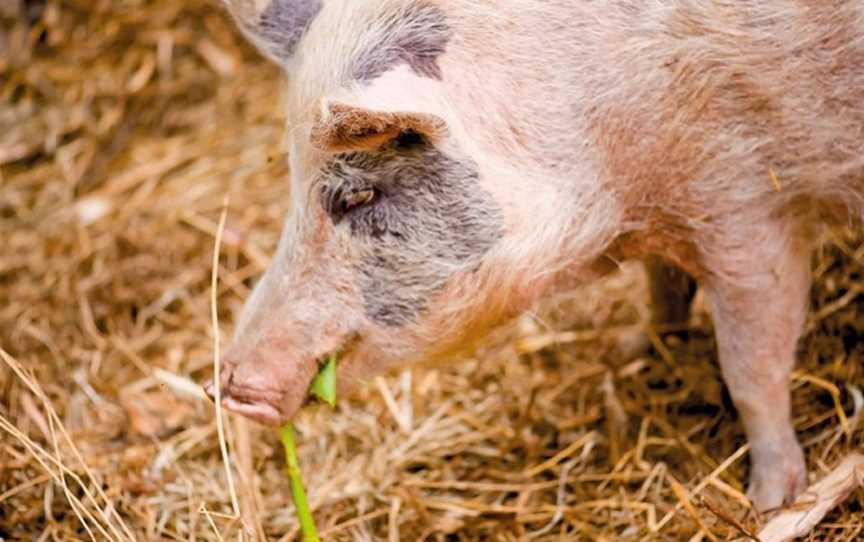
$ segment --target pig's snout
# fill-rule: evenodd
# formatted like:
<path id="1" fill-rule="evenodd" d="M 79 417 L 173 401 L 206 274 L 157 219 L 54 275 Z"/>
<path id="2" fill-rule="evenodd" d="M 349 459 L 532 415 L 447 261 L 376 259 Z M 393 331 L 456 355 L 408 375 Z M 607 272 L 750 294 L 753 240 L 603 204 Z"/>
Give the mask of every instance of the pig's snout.
<path id="1" fill-rule="evenodd" d="M 308 363 L 294 362 L 284 359 L 284 355 L 277 357 L 265 356 L 255 353 L 248 359 L 239 359 L 234 356 L 225 356 L 221 361 L 220 391 L 222 406 L 230 411 L 246 416 L 266 425 L 273 426 L 282 425 L 292 417 L 303 403 L 317 366 L 314 360 Z M 215 401 L 217 392 L 213 381 L 204 388 L 208 395 Z"/>

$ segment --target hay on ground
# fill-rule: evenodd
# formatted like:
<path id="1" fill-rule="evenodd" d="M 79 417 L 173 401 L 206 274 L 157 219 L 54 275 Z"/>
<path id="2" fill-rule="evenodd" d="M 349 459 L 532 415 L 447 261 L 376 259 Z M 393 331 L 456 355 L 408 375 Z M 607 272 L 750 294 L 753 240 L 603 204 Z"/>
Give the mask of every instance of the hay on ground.
<path id="1" fill-rule="evenodd" d="M 295 540 L 298 534 L 276 434 L 232 416 L 226 422 L 241 515 L 233 514 L 211 405 L 197 387 L 211 375 L 213 343 L 209 314 L 210 260 L 223 197 L 230 200 L 219 270 L 219 315 L 224 337 L 277 241 L 287 193 L 286 172 L 280 149 L 279 75 L 244 44 L 214 2 L 199 0 L 8 0 L 0 5 L 0 344 L 6 353 L 0 361 L 0 540 L 237 540 Z M 718 371 L 710 321 L 699 302 L 689 329 L 664 338 L 651 355 L 629 355 L 627 346 L 648 321 L 644 281 L 639 266 L 627 266 L 619 275 L 563 298 L 504 333 L 475 357 L 447 367 L 414 369 L 379 380 L 335 412 L 313 408 L 298 418 L 301 459 L 312 504 L 325 540 L 724 540 L 758 532 L 762 521 L 749 511 L 743 494 L 747 471 L 745 440 Z M 864 388 L 864 285 L 861 237 L 838 231 L 833 247 L 817 255 L 814 307 L 794 381 L 795 422 L 814 476 L 820 476 L 864 443 L 858 391 Z M 864 536 L 864 493 L 859 489 L 811 532 L 811 540 L 856 540 Z"/>

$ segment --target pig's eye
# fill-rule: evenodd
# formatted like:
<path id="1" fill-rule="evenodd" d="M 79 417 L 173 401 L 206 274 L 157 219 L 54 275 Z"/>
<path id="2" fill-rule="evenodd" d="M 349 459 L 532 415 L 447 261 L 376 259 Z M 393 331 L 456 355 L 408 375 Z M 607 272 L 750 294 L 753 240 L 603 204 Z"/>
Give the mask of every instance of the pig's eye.
<path id="1" fill-rule="evenodd" d="M 344 214 L 354 209 L 371 203 L 376 198 L 376 193 L 373 188 L 344 193 L 340 203 L 341 211 Z"/>

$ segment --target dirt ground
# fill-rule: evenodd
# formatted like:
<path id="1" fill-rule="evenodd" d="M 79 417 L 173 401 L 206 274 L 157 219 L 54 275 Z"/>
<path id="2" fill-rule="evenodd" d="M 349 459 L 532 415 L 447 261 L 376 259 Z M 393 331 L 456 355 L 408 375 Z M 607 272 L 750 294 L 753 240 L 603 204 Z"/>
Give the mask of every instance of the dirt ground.
<path id="1" fill-rule="evenodd" d="M 235 488 L 228 483 L 212 406 L 199 387 L 212 373 L 214 335 L 210 317 L 211 262 L 219 214 L 227 196 L 228 216 L 219 268 L 218 305 L 222 338 L 229 337 L 234 319 L 277 242 L 288 187 L 281 145 L 279 73 L 244 44 L 214 0 L 1 0 L 0 5 L 0 352 L 0 540 L 299 540 L 277 434 L 229 415 L 226 432 Z M 334 412 L 312 407 L 297 419 L 301 461 L 314 513 L 325 540 L 541 540 L 727 540 L 755 533 L 763 519 L 751 511 L 743 494 L 748 469 L 743 431 L 719 376 L 709 317 L 698 298 L 690 326 L 662 338 L 650 334 L 644 276 L 639 265 L 627 265 L 616 276 L 554 300 L 497 334 L 473 358 L 440 367 L 418 368 L 377 380 Z M 832 245 L 815 256 L 814 303 L 793 381 L 795 420 L 815 480 L 864 443 L 860 398 L 864 383 L 864 246 L 855 232 L 833 232 Z M 864 541 L 864 491 L 858 489 L 811 533 L 807 540 Z M 655 344 L 647 353 L 634 353 L 633 344 L 647 329 Z"/>

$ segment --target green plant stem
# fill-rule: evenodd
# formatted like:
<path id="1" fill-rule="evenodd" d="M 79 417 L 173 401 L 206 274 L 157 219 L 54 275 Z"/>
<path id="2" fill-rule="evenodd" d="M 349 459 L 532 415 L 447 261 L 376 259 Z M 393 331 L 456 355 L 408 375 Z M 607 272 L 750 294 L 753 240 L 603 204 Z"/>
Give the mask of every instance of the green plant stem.
<path id="1" fill-rule="evenodd" d="M 302 479 L 296 446 L 293 425 L 289 423 L 279 429 L 281 441 L 284 447 L 293 498 L 301 528 L 304 542 L 320 542 L 320 540 L 314 520 L 309 507 Z"/>
<path id="2" fill-rule="evenodd" d="M 335 355 L 331 355 L 314 379 L 310 389 L 311 394 L 326 403 L 331 407 L 335 408 L 336 404 L 336 379 L 337 359 Z"/>

